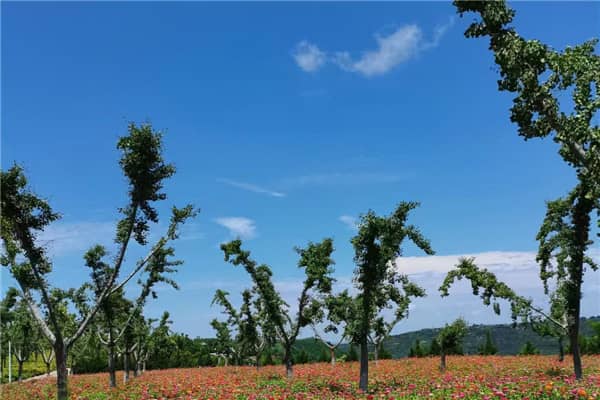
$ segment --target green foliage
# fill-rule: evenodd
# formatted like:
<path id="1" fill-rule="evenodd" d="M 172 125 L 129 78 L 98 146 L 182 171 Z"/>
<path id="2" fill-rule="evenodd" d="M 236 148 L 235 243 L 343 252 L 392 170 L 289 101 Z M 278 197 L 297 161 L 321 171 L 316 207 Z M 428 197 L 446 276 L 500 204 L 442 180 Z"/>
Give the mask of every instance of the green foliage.
<path id="1" fill-rule="evenodd" d="M 491 332 L 492 331 L 488 329 L 486 332 L 486 336 L 484 344 L 481 345 L 478 352 L 481 355 L 492 355 L 497 354 L 498 350 L 498 349 L 494 342 L 492 338 Z"/>
<path id="2" fill-rule="evenodd" d="M 354 345 L 350 345 L 349 349 L 347 354 L 346 361 L 358 361 L 359 356 L 358 355 L 357 351 Z"/>
<path id="3" fill-rule="evenodd" d="M 578 184 L 566 197 L 548 203 L 546 216 L 537 237 L 540 244 L 537 259 L 541 266 L 540 276 L 548 293 L 548 278 L 557 277 L 561 297 L 565 303 L 566 324 L 558 323 L 568 334 L 573 352 L 574 371 L 578 380 L 582 378 L 582 370 L 577 341 L 579 326 L 581 290 L 586 264 L 594 271 L 598 268 L 585 252 L 590 245 L 591 214 L 595 209 L 600 227 L 600 127 L 597 123 L 597 115 L 600 108 L 600 55 L 594 50 L 599 39 L 592 39 L 577 46 L 558 51 L 537 40 L 528 40 L 520 36 L 511 24 L 516 13 L 503 1 L 492 2 L 455 0 L 458 13 L 474 12 L 481 18 L 472 23 L 465 32 L 466 37 L 489 37 L 489 48 L 494 54 L 501 78 L 498 82 L 499 90 L 515 93 L 509 119 L 518 125 L 519 133 L 524 139 L 551 137 L 559 146 L 559 153 L 564 161 L 575 168 Z"/>
<path id="4" fill-rule="evenodd" d="M 467 325 L 464 319 L 459 318 L 451 324 L 446 324 L 439 333 L 437 339 L 442 354 L 463 354 L 462 346 L 463 340 L 467 333 Z"/>
<path id="5" fill-rule="evenodd" d="M 525 355 L 523 356 L 530 355 L 535 355 L 539 354 L 539 350 L 529 341 L 527 341 L 520 351 L 518 355 Z"/>
<path id="6" fill-rule="evenodd" d="M 266 264 L 259 265 L 250 258 L 250 252 L 241 249 L 242 241 L 238 239 L 221 245 L 226 260 L 234 265 L 242 265 L 250 276 L 254 285 L 253 289 L 259 298 L 259 307 L 264 316 L 265 320 L 269 321 L 269 326 L 279 337 L 284 348 L 284 355 L 288 376 L 291 376 L 291 366 L 292 348 L 301 329 L 313 323 L 317 317 L 315 312 L 319 307 L 322 298 L 330 294 L 333 282 L 331 265 L 335 262 L 330 258 L 333 251 L 333 240 L 325 239 L 319 243 L 310 242 L 306 248 L 295 248 L 299 256 L 298 267 L 304 270 L 305 276 L 299 298 L 298 310 L 294 319 L 290 314 L 289 305 L 285 303 L 273 285 L 271 269 Z"/>
<path id="7" fill-rule="evenodd" d="M 425 296 L 425 292 L 421 287 L 410 281 L 407 275 L 399 272 L 396 263 L 396 258 L 402 255 L 402 244 L 406 238 L 411 241 L 428 255 L 434 254 L 429 242 L 414 225 L 407 225 L 408 214 L 419 205 L 414 202 L 401 202 L 390 216 L 380 217 L 371 211 L 361 216 L 357 234 L 351 240 L 355 252 L 354 259 L 356 265 L 354 280 L 358 293 L 356 300 L 356 318 L 348 329 L 351 334 L 352 342 L 360 344 L 362 353 L 359 387 L 366 392 L 368 384 L 368 364 L 366 360 L 369 339 L 377 348 L 391 332 L 394 326 L 408 315 L 409 307 L 412 298 Z M 394 321 L 387 322 L 380 314 L 382 309 L 394 309 Z"/>
<path id="8" fill-rule="evenodd" d="M 409 351 L 409 357 L 423 357 L 427 355 L 429 355 L 428 354 L 427 350 L 422 347 L 421 344 L 421 340 L 417 339 L 416 339 L 414 343 L 411 347 Z"/>

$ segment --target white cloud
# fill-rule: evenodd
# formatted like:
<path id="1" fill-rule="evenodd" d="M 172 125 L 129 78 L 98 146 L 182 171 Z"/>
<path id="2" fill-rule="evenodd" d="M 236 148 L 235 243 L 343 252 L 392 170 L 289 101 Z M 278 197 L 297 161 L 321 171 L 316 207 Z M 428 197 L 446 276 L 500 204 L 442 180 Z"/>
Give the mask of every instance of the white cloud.
<path id="1" fill-rule="evenodd" d="M 358 60 L 353 60 L 348 52 L 338 52 L 335 57 L 335 61 L 341 68 L 345 70 L 362 74 L 368 77 L 384 74 L 400 64 L 407 61 L 415 56 L 422 47 L 423 37 L 421 29 L 415 25 L 408 25 L 400 28 L 388 36 L 375 35 L 378 48 L 374 50 L 364 52 Z"/>
<path id="2" fill-rule="evenodd" d="M 256 229 L 255 222 L 251 219 L 243 217 L 222 217 L 215 220 L 216 223 L 228 229 L 231 235 L 237 237 L 248 239 L 254 238 L 256 235 Z"/>
<path id="3" fill-rule="evenodd" d="M 275 191 L 264 188 L 257 185 L 251 184 L 249 183 L 239 182 L 227 179 L 218 179 L 217 181 L 234 187 L 253 192 L 261 194 L 265 194 L 274 197 L 284 197 L 287 195 L 284 193 Z"/>
<path id="4" fill-rule="evenodd" d="M 305 72 L 314 72 L 323 66 L 326 61 L 326 54 L 317 47 L 317 46 L 306 41 L 300 41 L 297 45 L 292 55 L 298 66 Z"/>
<path id="5" fill-rule="evenodd" d="M 48 226 L 45 230 L 38 235 L 39 242 L 44 245 L 51 257 L 54 257 L 83 252 L 93 245 L 98 244 L 108 244 L 112 243 L 115 233 L 115 224 L 111 222 L 58 222 Z"/>
<path id="6" fill-rule="evenodd" d="M 353 230 L 357 230 L 357 218 L 352 216 L 347 215 L 343 215 L 339 217 L 339 221 L 345 224 L 349 229 Z"/>
<path id="7" fill-rule="evenodd" d="M 377 46 L 375 49 L 363 51 L 359 58 L 353 57 L 349 51 L 339 51 L 329 54 L 319 49 L 316 45 L 303 41 L 298 44 L 293 55 L 298 65 L 305 71 L 311 72 L 317 70 L 327 62 L 331 62 L 346 71 L 357 73 L 367 77 L 371 77 L 385 74 L 401 64 L 413 59 L 421 52 L 438 46 L 443 36 L 454 23 L 454 17 L 451 17 L 447 23 L 435 27 L 432 40 L 425 39 L 422 29 L 417 24 L 412 24 L 401 26 L 389 35 L 374 34 Z"/>

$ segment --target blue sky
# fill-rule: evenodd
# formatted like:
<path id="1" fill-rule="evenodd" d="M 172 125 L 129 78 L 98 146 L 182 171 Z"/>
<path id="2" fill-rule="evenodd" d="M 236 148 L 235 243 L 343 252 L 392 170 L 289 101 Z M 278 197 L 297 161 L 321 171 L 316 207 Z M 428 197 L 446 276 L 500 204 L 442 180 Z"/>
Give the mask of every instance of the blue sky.
<path id="1" fill-rule="evenodd" d="M 508 117 L 511 96 L 496 90 L 497 71 L 485 40 L 466 40 L 462 33 L 473 17 L 457 18 L 450 3 L 237 3 L 2 3 L 2 168 L 16 161 L 25 166 L 35 192 L 47 197 L 64 218 L 44 233 L 56 266 L 51 280 L 60 285 L 78 285 L 86 276 L 81 254 L 93 243 L 111 244 L 117 208 L 126 203 L 126 187 L 117 163 L 116 139 L 126 133 L 127 121 L 150 122 L 165 133 L 165 156 L 179 170 L 166 186 L 168 200 L 160 207 L 166 220 L 168 207 L 192 202 L 203 210 L 176 245 L 178 256 L 185 261 L 177 276 L 181 291 L 161 290 L 159 299 L 147 306 L 151 316 L 170 310 L 175 329 L 193 335 L 213 335 L 208 323 L 219 311 L 209 306 L 214 290 L 220 287 L 237 293 L 250 282 L 242 271 L 224 263 L 218 244 L 241 234 L 257 260 L 270 264 L 285 298 L 294 299 L 301 278 L 292 247 L 331 236 L 335 241 L 336 274 L 343 288 L 352 276 L 352 219 L 369 209 L 388 214 L 400 200 L 421 201 L 411 219 L 430 240 L 440 259 L 408 258 L 406 267 L 429 291 L 429 298 L 417 301 L 411 315 L 396 331 L 437 326 L 461 314 L 472 322 L 503 322 L 460 286 L 454 298 L 440 300 L 435 288 L 458 254 L 475 254 L 525 293 L 540 299 L 532 253 L 536 248 L 535 235 L 544 213 L 544 202 L 564 194 L 574 184 L 574 173 L 561 161 L 551 140 L 522 141 Z M 539 39 L 561 49 L 599 35 L 600 3 L 515 3 L 517 29 L 526 37 Z M 598 273 L 588 276 L 583 307 L 585 315 L 600 314 Z M 6 270 L 2 270 L 3 288 L 12 283 Z M 142 251 L 135 248 L 128 261 L 133 263 Z M 407 245 L 406 256 L 421 255 Z M 153 230 L 159 235 L 164 222 Z"/>

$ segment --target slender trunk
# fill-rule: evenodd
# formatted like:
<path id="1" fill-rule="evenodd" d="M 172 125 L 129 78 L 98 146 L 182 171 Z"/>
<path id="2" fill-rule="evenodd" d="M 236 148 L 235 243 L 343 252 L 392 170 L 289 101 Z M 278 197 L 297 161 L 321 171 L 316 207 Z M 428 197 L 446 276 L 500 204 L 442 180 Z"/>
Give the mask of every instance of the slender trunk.
<path id="1" fill-rule="evenodd" d="M 563 362 L 564 360 L 564 351 L 563 338 L 562 336 L 558 338 L 559 352 L 559 356 L 558 360 L 559 362 Z"/>
<path id="2" fill-rule="evenodd" d="M 376 342 L 375 344 L 374 353 L 374 360 L 376 365 L 378 364 L 379 352 L 379 346 Z"/>
<path id="3" fill-rule="evenodd" d="M 569 320 L 569 336 L 573 360 L 574 372 L 577 380 L 582 380 L 582 367 L 579 344 L 580 307 L 581 295 L 581 288 L 583 277 L 585 251 L 588 245 L 590 222 L 590 214 L 593 208 L 593 202 L 586 197 L 588 191 L 585 185 L 580 184 L 578 199 L 574 209 L 572 218 L 575 231 L 575 248 L 572 256 L 570 269 L 570 281 L 568 285 L 567 308 Z"/>
<path id="4" fill-rule="evenodd" d="M 124 352 L 123 364 L 124 370 L 124 383 L 127 383 L 129 379 L 129 372 L 130 374 L 129 367 L 129 354 L 128 352 Z"/>
<path id="5" fill-rule="evenodd" d="M 108 358 L 109 380 L 109 386 L 112 387 L 116 387 L 116 373 L 115 368 L 116 370 L 115 361 L 115 355 L 114 344 L 112 341 L 112 336 L 113 335 L 109 334 L 109 340 L 110 340 L 108 348 Z"/>
<path id="6" fill-rule="evenodd" d="M 67 358 L 67 351 L 62 340 L 57 340 L 54 346 L 55 357 L 57 374 L 57 400 L 68 400 L 68 381 Z"/>
<path id="7" fill-rule="evenodd" d="M 50 366 L 51 366 L 50 362 L 45 362 L 46 368 L 46 374 L 49 375 L 50 373 Z"/>
<path id="8" fill-rule="evenodd" d="M 18 360 L 17 358 L 18 366 L 18 372 L 17 379 L 19 382 L 22 381 L 22 376 L 24 359 L 19 358 Z"/>
<path id="9" fill-rule="evenodd" d="M 336 365 L 336 359 L 335 352 L 335 348 L 331 347 L 329 348 L 330 352 L 330 357 L 331 365 L 334 366 Z"/>
<path id="10" fill-rule="evenodd" d="M 256 361 L 255 366 L 256 364 L 256 370 L 258 371 L 260 368 L 260 363 L 261 351 L 257 351 L 256 356 Z"/>
<path id="11" fill-rule="evenodd" d="M 145 373 L 146 371 L 146 360 L 144 360 L 142 364 L 142 372 Z"/>
<path id="12" fill-rule="evenodd" d="M 290 346 L 286 346 L 284 357 L 284 362 L 286 370 L 286 375 L 288 379 L 294 378 L 293 377 L 293 367 L 292 363 L 291 350 Z"/>
<path id="13" fill-rule="evenodd" d="M 440 366 L 440 371 L 442 371 L 442 372 L 446 370 L 446 355 L 444 351 L 444 350 L 441 351 Z"/>
<path id="14" fill-rule="evenodd" d="M 368 343 L 366 333 L 361 337 L 360 344 L 360 364 L 359 387 L 360 389 L 365 392 L 368 390 L 368 369 L 369 365 L 368 352 Z"/>

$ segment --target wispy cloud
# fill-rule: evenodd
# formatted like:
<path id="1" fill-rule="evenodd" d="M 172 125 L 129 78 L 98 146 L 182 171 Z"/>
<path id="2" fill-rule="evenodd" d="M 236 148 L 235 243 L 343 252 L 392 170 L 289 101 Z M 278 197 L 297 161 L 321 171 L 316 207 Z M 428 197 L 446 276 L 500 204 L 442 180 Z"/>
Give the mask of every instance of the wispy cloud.
<path id="1" fill-rule="evenodd" d="M 216 223 L 228 229 L 231 235 L 235 237 L 239 237 L 245 239 L 251 239 L 256 237 L 256 229 L 255 222 L 251 219 L 243 217 L 222 217 L 215 220 Z"/>
<path id="2" fill-rule="evenodd" d="M 326 54 L 317 47 L 317 46 L 306 41 L 301 41 L 296 46 L 292 54 L 293 57 L 297 65 L 305 72 L 313 72 L 319 69 L 326 61 Z"/>
<path id="3" fill-rule="evenodd" d="M 44 231 L 39 234 L 38 239 L 46 248 L 51 257 L 55 257 L 67 255 L 75 253 L 81 253 L 90 247 L 95 244 L 111 244 L 114 237 L 115 231 L 115 224 L 111 222 L 101 222 L 82 221 L 78 222 L 58 222 L 48 226 Z"/>
<path id="4" fill-rule="evenodd" d="M 217 179 L 218 182 L 222 183 L 238 188 L 256 193 L 263 194 L 274 197 L 284 197 L 287 195 L 281 192 L 275 191 L 256 185 L 249 183 L 235 181 L 227 179 Z"/>
<path id="5" fill-rule="evenodd" d="M 371 77 L 385 74 L 401 64 L 413 59 L 422 52 L 438 46 L 443 36 L 454 23 L 454 17 L 450 17 L 447 23 L 435 27 L 432 39 L 427 41 L 421 28 L 415 24 L 403 25 L 388 35 L 374 34 L 377 46 L 375 49 L 363 51 L 359 57 L 353 57 L 349 51 L 338 51 L 330 54 L 321 50 L 314 44 L 303 41 L 298 44 L 294 56 L 299 67 L 306 71 L 313 72 L 325 65 L 328 61 L 346 71 L 357 73 L 367 77 Z M 303 56 L 301 65 L 297 57 L 298 53 Z"/>
<path id="6" fill-rule="evenodd" d="M 343 215 L 339 217 L 339 221 L 346 225 L 350 230 L 356 231 L 358 228 L 357 224 L 358 224 L 357 218 L 352 216 L 347 215 Z"/>
<path id="7" fill-rule="evenodd" d="M 324 174 L 319 174 L 305 175 L 287 178 L 282 181 L 283 185 L 292 186 L 321 185 L 345 185 L 362 184 L 385 183 L 392 183 L 404 180 L 408 177 L 405 175 L 382 173 L 328 173 Z"/>

